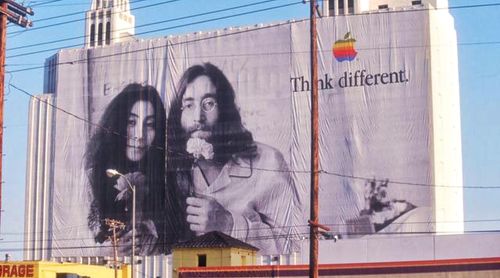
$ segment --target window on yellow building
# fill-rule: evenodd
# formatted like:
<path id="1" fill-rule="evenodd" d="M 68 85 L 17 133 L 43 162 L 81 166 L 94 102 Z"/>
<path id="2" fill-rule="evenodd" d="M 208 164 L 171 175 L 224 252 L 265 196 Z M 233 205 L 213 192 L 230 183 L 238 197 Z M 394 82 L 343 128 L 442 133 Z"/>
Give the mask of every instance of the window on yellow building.
<path id="1" fill-rule="evenodd" d="M 198 254 L 198 267 L 206 267 L 207 265 L 207 255 L 205 254 Z"/>

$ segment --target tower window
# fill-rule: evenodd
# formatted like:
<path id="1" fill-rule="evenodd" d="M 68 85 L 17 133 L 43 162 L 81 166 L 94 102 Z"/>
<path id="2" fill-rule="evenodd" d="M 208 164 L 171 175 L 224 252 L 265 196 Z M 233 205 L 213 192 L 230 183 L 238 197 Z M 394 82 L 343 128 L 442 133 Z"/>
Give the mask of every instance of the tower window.
<path id="1" fill-rule="evenodd" d="M 349 14 L 353 14 L 354 12 L 354 0 L 348 0 L 348 12 Z"/>
<path id="2" fill-rule="evenodd" d="M 95 46 L 95 24 L 91 24 L 90 31 L 90 46 Z"/>
<path id="3" fill-rule="evenodd" d="M 206 267 L 207 265 L 207 255 L 205 254 L 199 254 L 198 257 L 198 267 Z"/>
<path id="4" fill-rule="evenodd" d="M 111 22 L 107 22 L 106 25 L 106 45 L 109 45 L 111 40 Z"/>
<path id="5" fill-rule="evenodd" d="M 103 24 L 101 23 L 99 23 L 98 28 L 98 37 L 97 41 L 98 40 L 97 44 L 100 45 L 102 45 L 103 37 Z"/>

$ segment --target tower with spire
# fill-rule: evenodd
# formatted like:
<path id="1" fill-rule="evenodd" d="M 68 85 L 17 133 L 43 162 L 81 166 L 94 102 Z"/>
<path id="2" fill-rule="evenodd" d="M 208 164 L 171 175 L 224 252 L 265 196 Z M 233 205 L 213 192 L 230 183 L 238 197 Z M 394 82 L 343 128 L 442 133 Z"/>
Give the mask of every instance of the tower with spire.
<path id="1" fill-rule="evenodd" d="M 135 30 L 135 17 L 130 12 L 130 7 L 129 0 L 92 0 L 91 9 L 86 14 L 86 23 L 85 46 L 89 48 L 104 46 L 119 42 L 130 40 L 134 36 Z"/>

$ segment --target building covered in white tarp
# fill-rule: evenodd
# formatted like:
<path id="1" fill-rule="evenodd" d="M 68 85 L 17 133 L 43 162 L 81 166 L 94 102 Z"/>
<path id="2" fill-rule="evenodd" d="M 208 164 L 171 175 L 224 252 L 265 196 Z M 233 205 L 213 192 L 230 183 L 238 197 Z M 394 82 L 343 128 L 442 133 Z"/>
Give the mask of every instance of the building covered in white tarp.
<path id="1" fill-rule="evenodd" d="M 196 233 L 216 229 L 258 247 L 264 264 L 279 262 L 304 264 L 304 242 L 308 237 L 310 158 L 310 81 L 309 20 L 276 24 L 234 28 L 170 37 L 112 43 L 88 43 L 85 49 L 63 49 L 47 60 L 45 94 L 31 102 L 27 178 L 25 260 L 54 259 L 103 264 L 113 252 L 104 218 L 114 218 L 124 222 L 123 237 L 131 230 L 131 201 L 127 181 L 136 186 L 138 242 L 142 272 L 167 277 L 170 246 Z M 463 233 L 463 205 L 457 48 L 453 19 L 446 8 L 446 1 L 388 1 L 389 7 L 377 0 L 377 9 L 361 1 L 325 1 L 324 12 L 333 14 L 318 19 L 320 120 L 320 222 L 333 230 L 324 239 L 340 234 L 345 242 L 355 243 L 367 238 L 435 233 Z M 207 71 L 198 75 L 209 77 L 208 88 L 199 104 L 191 86 L 200 76 L 186 77 L 203 69 Z M 210 217 L 217 213 L 209 210 L 207 227 L 198 224 L 202 214 L 199 202 L 205 202 L 225 213 L 225 218 Z M 188 132 L 187 113 L 203 114 L 198 127 L 201 132 Z M 104 176 L 107 168 L 117 168 L 123 176 L 117 179 Z M 153 95 L 142 99 L 145 109 L 135 107 L 141 90 Z M 203 129 L 214 110 L 218 114 L 210 130 Z M 120 257 L 130 254 L 130 244 L 123 240 Z M 93 3 L 93 9 L 113 8 Z"/>

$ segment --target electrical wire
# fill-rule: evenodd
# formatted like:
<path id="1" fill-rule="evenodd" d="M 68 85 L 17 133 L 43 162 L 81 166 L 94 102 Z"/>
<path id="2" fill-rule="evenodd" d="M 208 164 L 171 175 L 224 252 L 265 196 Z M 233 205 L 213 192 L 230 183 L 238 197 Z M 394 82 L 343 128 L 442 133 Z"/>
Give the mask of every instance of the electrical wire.
<path id="1" fill-rule="evenodd" d="M 438 187 L 460 189 L 464 188 L 467 189 L 500 189 L 500 186 L 465 186 L 443 185 L 420 183 L 400 181 L 391 179 L 387 177 L 382 178 L 378 179 L 358 176 L 350 175 L 328 171 L 323 170 L 319 170 L 318 173 L 323 174 L 331 175 L 344 178 L 355 179 L 367 181 L 377 181 L 382 182 L 389 179 L 392 184 L 415 186 L 428 187 Z M 9 86 L 19 91 L 48 105 L 57 110 L 86 123 L 95 127 L 103 129 L 114 134 L 125 138 L 129 138 L 128 136 L 109 129 L 98 124 L 92 122 L 82 117 L 77 115 L 39 98 L 32 94 L 24 90 L 13 84 L 9 84 Z M 296 173 L 309 174 L 312 172 L 309 170 L 269 169 L 252 166 L 252 170 L 258 171 L 273 172 L 283 172 Z M 250 167 L 242 165 L 236 165 L 238 167 L 246 169 L 250 169 Z M 163 151 L 164 147 L 162 146 L 152 146 Z M 133 136 L 132 140 L 137 140 L 137 138 Z"/>
<path id="2" fill-rule="evenodd" d="M 396 223 L 398 224 L 408 226 L 421 224 L 424 225 L 449 224 L 486 223 L 492 223 L 500 222 L 500 219 L 472 219 L 474 220 L 454 221 L 409 221 L 402 223 Z M 232 229 L 232 231 L 238 232 L 251 231 L 261 231 L 270 229 L 275 230 L 292 229 L 299 230 L 309 228 L 309 224 L 305 224 L 301 225 L 289 225 L 277 226 L 270 228 L 269 227 Z M 29 235 L 40 236 L 51 233 L 54 233 L 54 230 L 45 230 L 47 231 L 32 232 L 24 233 L 26 232 L 14 233 L 2 233 L 3 235 L 18 236 L 23 236 Z M 34 242 L 46 242 L 54 241 L 54 239 L 33 239 L 29 241 L 22 240 L 2 241 L 2 243 L 11 243 Z M 64 231 L 67 231 L 82 228 L 86 229 L 89 227 L 86 225 L 79 225 L 77 226 L 69 227 L 65 226 L 64 228 L 58 230 L 58 234 L 68 233 Z M 322 223 L 322 225 L 332 228 L 348 227 L 353 225 L 342 223 Z M 57 241 L 86 240 L 92 240 L 95 238 L 72 238 L 58 237 Z M 487 232 L 492 230 L 482 230 L 480 231 Z"/>
<path id="3" fill-rule="evenodd" d="M 344 235 L 353 236 L 364 236 L 369 235 L 372 237 L 376 236 L 399 235 L 432 235 L 437 236 L 449 234 L 449 235 L 462 234 L 466 235 L 469 234 L 499 234 L 500 230 L 477 230 L 465 232 L 456 230 L 457 231 L 437 232 L 429 232 L 425 231 L 421 232 L 382 232 L 370 234 L 366 233 L 350 233 Z M 62 250 L 103 249 L 112 249 L 112 246 L 102 245 L 97 244 L 92 246 L 86 245 L 62 246 L 55 248 L 51 247 L 30 248 L 32 247 L 12 248 L 0 248 L 0 252 L 29 251 L 33 251 Z M 276 240 L 283 239 L 290 239 L 296 242 L 309 239 L 310 232 L 306 231 L 292 235 L 288 234 L 278 234 L 248 237 L 247 236 L 246 241 Z M 244 242 L 246 240 L 242 238 L 235 238 Z"/>
<path id="4" fill-rule="evenodd" d="M 171 22 L 187 19 L 195 18 L 196 17 L 209 15 L 217 13 L 229 11 L 253 6 L 276 1 L 280 0 L 264 0 L 266 1 L 261 1 L 253 3 L 215 10 L 186 16 L 182 16 L 166 20 L 157 21 L 150 23 L 143 24 L 135 26 L 136 29 L 144 27 L 156 25 Z M 50 41 L 28 45 L 19 46 L 19 47 L 8 48 L 7 51 L 20 49 L 33 47 L 60 42 L 71 40 L 80 39 L 85 39 L 91 35 L 83 35 L 79 36 Z M 113 32 L 118 32 L 128 30 L 128 28 L 113 30 Z M 139 32 L 135 34 L 136 36 L 144 33 Z M 82 44 L 78 44 L 77 46 Z M 74 47 L 74 45 L 70 47 Z"/>
<path id="5" fill-rule="evenodd" d="M 60 19 L 65 17 L 69 17 L 75 15 L 82 15 L 80 14 L 87 12 L 85 11 L 77 11 L 79 12 L 67 13 L 61 14 L 45 18 L 39 19 L 33 21 L 34 24 L 44 21 L 55 19 Z M 132 1 L 129 3 L 136 3 L 146 1 L 151 1 L 149 0 L 138 0 L 136 1 Z M 31 7 L 34 7 L 34 5 L 31 5 Z M 57 6 L 55 5 L 53 6 L 49 6 L 52 7 Z M 58 1 L 63 1 L 61 0 L 55 0 Z M 62 5 L 56 5 L 59 6 L 64 6 Z M 84 4 L 87 5 L 88 5 L 88 3 Z"/>
<path id="6" fill-rule="evenodd" d="M 42 6 L 48 4 L 63 1 L 61 0 L 50 0 L 46 1 L 31 1 L 36 3 L 32 5 L 28 5 L 31 7 L 35 7 Z"/>
<path id="7" fill-rule="evenodd" d="M 73 20 L 66 21 L 47 25 L 38 27 L 34 27 L 24 31 L 32 32 L 38 30 L 50 28 L 64 25 L 72 23 L 84 21 L 85 17 L 84 18 Z M 158 3 L 150 4 L 130 9 L 131 11 L 133 10 L 137 10 L 158 6 L 165 4 L 169 4 L 175 2 L 182 1 L 180 0 L 170 0 L 166 1 L 163 1 Z M 12 35 L 16 34 L 23 31 L 17 31 L 9 33 Z M 121 11 L 117 11 L 114 13 L 121 13 Z M 51 17 L 54 18 L 58 18 L 56 17 Z"/>
<path id="8" fill-rule="evenodd" d="M 341 177 L 354 178 L 362 179 L 367 180 L 374 180 L 371 178 L 358 177 L 354 176 L 342 175 L 335 173 L 333 173 L 325 171 L 319 171 L 322 172 L 325 174 L 337 175 Z M 428 184 L 424 184 L 412 183 L 414 184 L 409 184 L 411 185 L 425 186 L 429 186 Z M 499 188 L 497 187 L 480 187 L 483 188 Z M 403 184 L 407 184 L 409 183 L 404 182 L 406 183 L 399 182 L 399 183 Z M 449 187 L 455 187 L 456 189 L 456 186 L 446 186 Z M 498 43 L 497 41 L 496 43 Z M 18 89 L 17 87 L 16 89 Z M 264 170 L 263 168 L 262 170 Z"/>
<path id="9" fill-rule="evenodd" d="M 209 19 L 192 22 L 164 28 L 141 32 L 139 35 L 142 35 L 156 32 L 169 30 L 183 27 L 192 26 L 197 24 L 201 24 L 215 21 L 232 18 L 266 11 L 283 8 L 295 5 L 302 4 L 302 2 L 297 2 L 270 7 L 236 14 Z M 9 59 L 17 57 L 24 57 L 30 55 L 59 50 L 61 49 L 59 47 L 55 48 L 45 49 L 41 50 L 28 52 L 7 56 L 6 58 Z M 68 46 L 69 47 L 76 47 L 84 45 L 80 42 L 79 44 Z M 272 0 L 270 1 L 276 1 Z"/>
<path id="10" fill-rule="evenodd" d="M 171 44 L 172 46 L 191 43 L 206 40 L 222 37 L 230 36 L 245 33 L 263 30 L 264 29 L 271 28 L 287 24 L 292 24 L 287 22 L 288 23 L 280 23 L 256 28 L 237 31 L 195 39 Z M 153 50 L 161 46 L 153 46 L 146 48 L 119 52 L 111 54 L 97 56 L 90 58 L 95 60 L 110 57 L 122 55 L 127 54 L 136 53 L 149 50 Z M 500 41 L 490 41 L 488 42 L 466 42 L 458 43 L 456 44 L 462 46 L 477 45 L 496 45 L 500 44 Z M 42 65 L 40 66 L 36 66 L 13 70 L 9 71 L 12 73 L 28 71 L 46 68 L 50 65 Z M 393 49 L 408 48 L 427 47 L 431 47 L 431 45 L 421 45 L 419 46 L 389 47 L 377 48 L 366 48 L 371 50 L 382 49 Z M 71 64 L 83 62 L 87 61 L 89 59 L 79 59 L 75 60 L 61 63 L 57 63 L 51 66 L 54 66 L 66 64 Z M 160 29 L 149 31 L 150 32 L 155 32 Z M 164 29 L 169 29 L 175 27 L 169 27 L 167 28 L 161 28 Z M 36 52 L 46 52 L 42 50 Z M 51 50 L 56 50 L 60 48 L 51 49 Z M 215 18 L 210 20 L 216 20 Z"/>
<path id="11" fill-rule="evenodd" d="M 437 8 L 416 9 L 410 10 L 396 10 L 383 12 L 386 13 L 394 13 L 411 12 L 415 12 L 435 10 L 452 10 L 456 9 L 477 8 L 482 8 L 500 6 L 500 3 L 491 3 L 487 4 L 467 5 L 449 7 Z M 36 28 L 29 29 L 30 31 L 44 28 L 48 27 L 57 26 L 64 24 L 85 20 L 86 19 L 80 19 L 78 20 L 68 21 L 51 25 L 44 26 Z M 85 36 L 79 36 L 77 37 L 72 37 L 63 39 L 55 40 L 53 43 L 83 38 L 81 37 L 85 38 Z M 79 46 L 82 44 L 78 44 L 77 45 L 73 45 L 63 46 L 56 49 L 67 48 Z M 347 16 L 352 16 L 367 15 L 367 13 L 361 13 L 357 14 L 344 15 Z M 161 21 L 158 23 L 154 23 L 144 24 L 144 26 L 153 25 L 161 23 Z M 145 6 L 132 9 L 130 10 L 138 9 L 146 7 L 146 8 L 151 6 Z M 15 34 L 18 32 L 24 32 L 27 30 L 23 30 L 19 31 L 10 33 Z M 39 45 L 51 44 L 51 42 L 46 42 Z M 34 44 L 26 47 L 33 47 L 38 45 Z M 53 50 L 53 49 L 42 51 L 44 52 Z M 54 16 L 53 18 L 58 18 L 58 16 Z M 256 5 L 254 4 L 246 4 L 249 5 Z M 159 29 L 160 32 L 164 29 Z M 169 23 L 169 20 L 165 21 Z M 11 48 L 6 50 L 12 50 Z M 176 1 L 181 1 L 179 0 L 173 0 Z M 269 0 L 272 1 L 277 1 L 275 0 Z M 267 2 L 266 0 L 262 2 Z M 155 3 L 151 5 L 156 5 Z M 241 6 L 246 6 L 245 4 Z M 39 51 L 35 53 L 40 53 Z M 140 35 L 140 33 L 136 35 Z M 300 3 L 303 4 L 303 2 Z"/>
<path id="12" fill-rule="evenodd" d="M 500 6 L 500 2 L 494 2 L 496 3 L 476 4 L 467 5 L 453 6 L 433 8 L 416 9 L 402 10 L 392 10 L 384 11 L 384 13 L 402 13 L 420 11 L 448 10 L 462 9 L 483 8 L 496 7 Z M 47 18 L 39 19 L 33 22 L 38 22 L 47 20 L 60 18 L 66 16 L 66 14 L 62 14 L 60 15 L 54 16 Z M 361 16 L 366 15 L 371 13 L 363 12 L 362 13 L 358 13 L 343 15 L 341 16 Z M 130 11 L 134 10 L 151 7 L 149 6 L 142 6 L 144 7 L 131 8 Z M 67 24 L 84 20 L 85 19 L 79 19 L 75 20 L 66 22 Z M 138 0 L 130 3 L 136 3 L 141 2 L 146 0 Z M 72 15 L 81 14 L 87 11 L 81 11 Z M 37 29 L 43 28 L 50 27 L 50 25 L 46 26 L 40 27 Z M 152 4 L 152 6 L 165 3 L 161 2 L 156 4 Z M 36 30 L 36 28 L 32 28 L 31 30 Z M 304 4 L 304 1 L 301 2 Z M 177 0 L 175 1 L 181 1 Z"/>
<path id="13" fill-rule="evenodd" d="M 104 130 L 109 133 L 126 138 L 127 139 L 133 140 L 137 141 L 139 139 L 136 137 L 130 137 L 126 135 L 120 133 L 114 130 L 108 128 L 96 123 L 94 123 L 84 118 L 66 110 L 59 107 L 47 101 L 35 96 L 35 95 L 31 94 L 25 90 L 22 89 L 11 83 L 10 82 L 9 86 L 41 102 L 53 108 L 58 111 L 62 112 L 76 119 L 84 122 L 90 125 Z M 164 149 L 164 147 L 155 145 L 154 147 L 157 149 L 162 150 Z"/>

